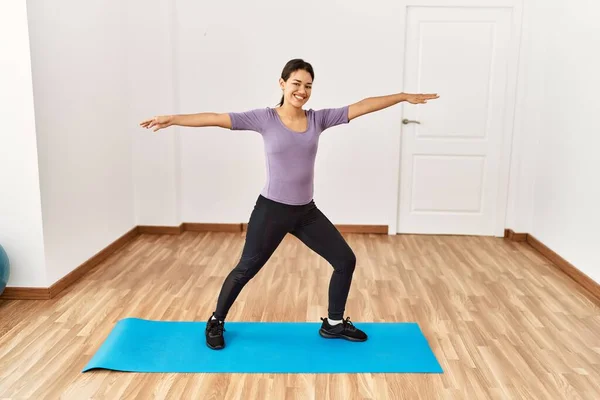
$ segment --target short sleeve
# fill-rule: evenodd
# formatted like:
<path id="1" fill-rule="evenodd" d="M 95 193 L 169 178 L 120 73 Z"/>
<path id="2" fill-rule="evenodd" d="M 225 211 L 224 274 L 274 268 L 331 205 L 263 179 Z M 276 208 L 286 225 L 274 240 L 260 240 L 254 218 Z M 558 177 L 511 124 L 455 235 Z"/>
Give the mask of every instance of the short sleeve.
<path id="1" fill-rule="evenodd" d="M 320 125 L 323 131 L 327 129 L 338 125 L 345 124 L 349 122 L 348 113 L 349 106 L 345 106 L 338 108 L 330 108 L 318 110 L 315 113 L 317 123 Z"/>
<path id="2" fill-rule="evenodd" d="M 243 112 L 233 112 L 229 113 L 232 125 L 231 130 L 246 130 L 251 131 L 262 132 L 264 125 L 267 118 L 267 109 L 256 109 Z"/>

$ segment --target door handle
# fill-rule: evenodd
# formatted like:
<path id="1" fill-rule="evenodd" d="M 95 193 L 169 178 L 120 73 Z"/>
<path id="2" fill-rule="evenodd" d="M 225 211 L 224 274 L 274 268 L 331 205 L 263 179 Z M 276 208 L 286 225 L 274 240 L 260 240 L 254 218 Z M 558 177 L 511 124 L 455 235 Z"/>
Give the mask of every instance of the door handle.
<path id="1" fill-rule="evenodd" d="M 412 120 L 404 119 L 402 121 L 403 124 L 407 124 L 412 123 L 421 124 L 419 123 L 421 122 Z"/>

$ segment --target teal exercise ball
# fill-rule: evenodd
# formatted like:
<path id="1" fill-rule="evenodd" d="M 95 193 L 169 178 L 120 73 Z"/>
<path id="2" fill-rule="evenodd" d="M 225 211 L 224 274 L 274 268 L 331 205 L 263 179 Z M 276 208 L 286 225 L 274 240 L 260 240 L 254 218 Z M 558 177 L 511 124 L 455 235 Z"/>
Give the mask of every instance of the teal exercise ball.
<path id="1" fill-rule="evenodd" d="M 7 284 L 10 274 L 10 265 L 8 256 L 3 248 L 0 244 L 0 294 L 2 294 Z"/>

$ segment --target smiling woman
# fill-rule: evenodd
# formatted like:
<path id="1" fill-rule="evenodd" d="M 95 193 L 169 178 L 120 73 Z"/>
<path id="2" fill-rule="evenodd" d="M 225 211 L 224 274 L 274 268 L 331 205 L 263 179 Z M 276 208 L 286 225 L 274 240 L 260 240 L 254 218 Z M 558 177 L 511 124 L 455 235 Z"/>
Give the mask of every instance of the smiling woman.
<path id="1" fill-rule="evenodd" d="M 297 107 L 301 107 L 309 100 L 314 78 L 314 71 L 312 65 L 301 59 L 295 59 L 289 61 L 283 68 L 279 82 L 283 92 L 281 100 L 279 104 L 280 107 L 284 105 L 286 99 Z"/>
<path id="2" fill-rule="evenodd" d="M 314 169 L 320 135 L 327 129 L 347 123 L 357 117 L 383 109 L 404 101 L 414 104 L 424 104 L 430 99 L 438 98 L 437 94 L 422 95 L 400 93 L 391 95 L 367 98 L 351 105 L 315 110 L 302 108 L 310 98 L 315 74 L 312 65 L 301 59 L 292 59 L 284 66 L 279 81 L 282 92 L 282 99 L 276 108 L 262 108 L 241 112 L 217 113 L 201 113 L 189 115 L 159 116 L 142 122 L 141 126 L 155 131 L 174 125 L 193 127 L 215 126 L 235 130 L 255 131 L 262 135 L 267 159 L 267 181 L 257 200 L 249 220 L 243 253 L 237 265 L 225 279 L 213 315 L 208 319 L 206 327 L 206 344 L 213 349 L 224 349 L 224 322 L 229 310 L 243 288 L 263 267 L 288 233 L 294 235 L 306 245 L 329 262 L 333 268 L 328 294 L 329 305 L 327 318 L 321 318 L 322 324 L 318 334 L 325 338 L 340 338 L 352 341 L 367 341 L 367 335 L 353 325 L 349 318 L 343 319 L 346 304 L 356 263 L 356 256 L 340 233 L 327 217 L 317 207 L 313 199 Z"/>

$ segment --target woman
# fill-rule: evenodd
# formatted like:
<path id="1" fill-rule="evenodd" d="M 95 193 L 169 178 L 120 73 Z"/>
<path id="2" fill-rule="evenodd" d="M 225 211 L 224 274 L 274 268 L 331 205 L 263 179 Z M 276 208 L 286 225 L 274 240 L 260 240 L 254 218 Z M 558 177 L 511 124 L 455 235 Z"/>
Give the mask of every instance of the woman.
<path id="1" fill-rule="evenodd" d="M 223 334 L 225 318 L 231 306 L 247 282 L 255 276 L 267 261 L 287 234 L 291 233 L 334 266 L 329 287 L 328 318 L 321 318 L 322 325 L 318 333 L 325 338 L 342 338 L 353 341 L 366 341 L 367 335 L 353 325 L 349 318 L 342 319 L 357 258 L 338 230 L 317 207 L 313 200 L 313 188 L 314 168 L 319 136 L 324 130 L 350 121 L 360 116 L 389 107 L 403 101 L 420 104 L 439 97 L 435 94 L 400 94 L 367 98 L 349 106 L 318 110 L 303 110 L 311 95 L 314 72 L 310 64 L 301 59 L 295 59 L 288 62 L 283 69 L 279 82 L 282 90 L 282 97 L 278 107 L 257 109 L 239 113 L 201 113 L 188 115 L 160 116 L 142 122 L 140 126 L 155 131 L 174 125 L 193 127 L 215 126 L 235 130 L 247 130 L 259 132 L 263 137 L 267 162 L 267 180 L 251 214 L 242 255 L 237 265 L 225 279 L 213 315 L 208 319 L 205 333 L 207 346 L 213 349 L 222 349 L 225 345 Z"/>

